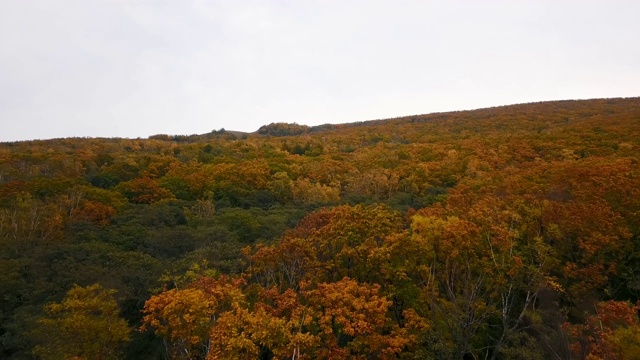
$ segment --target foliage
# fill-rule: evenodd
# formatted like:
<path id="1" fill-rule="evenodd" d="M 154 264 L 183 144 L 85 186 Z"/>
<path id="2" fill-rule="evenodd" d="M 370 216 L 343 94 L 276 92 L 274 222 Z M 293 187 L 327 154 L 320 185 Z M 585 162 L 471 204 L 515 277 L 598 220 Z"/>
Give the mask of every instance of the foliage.
<path id="1" fill-rule="evenodd" d="M 125 321 L 119 316 L 119 308 L 113 297 L 116 291 L 103 289 L 98 283 L 87 287 L 75 286 L 69 290 L 61 303 L 52 303 L 46 306 L 46 316 L 39 320 L 40 327 L 36 331 L 36 335 L 42 343 L 34 348 L 34 353 L 42 359 L 115 359 L 119 357 L 119 350 L 125 342 L 129 340 L 130 329 Z"/>
<path id="2" fill-rule="evenodd" d="M 271 123 L 271 124 L 263 126 L 259 128 L 258 133 L 263 135 L 280 136 L 285 136 L 300 135 L 310 131 L 310 127 L 303 125 L 299 125 L 295 123 L 291 124 L 285 123 Z"/>
<path id="3" fill-rule="evenodd" d="M 269 124 L 252 134 L 221 130 L 201 135 L 158 135 L 145 139 L 58 139 L 0 144 L 0 326 L 0 358 L 17 359 L 58 354 L 98 346 L 85 333 L 100 333 L 100 320 L 67 303 L 88 304 L 123 317 L 131 326 L 149 331 L 133 332 L 122 354 L 127 358 L 445 358 L 528 359 L 557 358 L 638 358 L 638 319 L 634 306 L 640 298 L 640 98 L 536 103 L 336 125 Z M 42 333 L 81 313 L 86 320 L 46 338 Z M 95 283 L 118 292 L 117 308 L 111 290 L 93 289 Z M 92 302 L 89 292 L 102 301 Z"/>

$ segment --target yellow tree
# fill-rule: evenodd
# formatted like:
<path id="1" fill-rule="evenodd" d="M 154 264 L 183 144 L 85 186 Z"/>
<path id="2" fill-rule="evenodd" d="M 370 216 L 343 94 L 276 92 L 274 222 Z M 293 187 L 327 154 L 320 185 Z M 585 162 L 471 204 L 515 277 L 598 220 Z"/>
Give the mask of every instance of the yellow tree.
<path id="1" fill-rule="evenodd" d="M 161 187 L 156 179 L 146 178 L 137 178 L 130 181 L 119 184 L 116 188 L 133 203 L 144 204 L 151 204 L 164 199 L 175 199 L 174 195 L 168 190 Z"/>
<path id="2" fill-rule="evenodd" d="M 230 311 L 223 313 L 210 332 L 211 350 L 207 359 L 249 359 L 264 358 L 287 359 L 312 359 L 309 355 L 313 349 L 319 345 L 318 337 L 307 331 L 312 318 L 307 307 L 300 302 L 299 294 L 288 289 L 284 294 L 279 294 L 276 289 L 272 289 L 259 291 L 259 301 L 255 303 L 252 310 L 247 307 L 236 306 Z"/>
<path id="3" fill-rule="evenodd" d="M 46 316 L 38 321 L 39 326 L 35 333 L 41 344 L 35 347 L 34 354 L 43 359 L 94 359 L 98 360 L 117 359 L 119 354 L 119 348 L 129 340 L 130 329 L 125 320 L 119 316 L 119 308 L 113 296 L 115 291 L 102 288 L 98 283 L 87 287 L 74 286 L 67 294 L 61 303 L 51 303 L 45 307 Z"/>
<path id="4" fill-rule="evenodd" d="M 231 281 L 224 277 L 217 279 L 202 277 L 183 289 L 172 289 L 151 297 L 145 304 L 142 331 L 153 329 L 155 333 L 164 339 L 165 350 L 172 358 L 189 359 L 201 358 L 207 355 L 210 349 L 208 336 L 210 329 L 215 323 L 220 314 L 231 309 L 244 301 L 244 296 L 240 291 L 238 282 Z"/>
<path id="5" fill-rule="evenodd" d="M 328 359 L 388 359 L 397 358 L 401 352 L 415 343 L 416 337 L 409 332 L 410 327 L 423 328 L 425 323 L 410 321 L 408 327 L 400 328 L 393 324 L 391 320 L 387 315 L 391 302 L 385 296 L 381 295 L 379 285 L 360 284 L 353 279 L 345 278 L 334 283 L 319 283 L 316 289 L 305 291 L 305 296 L 313 310 L 314 321 L 316 328 L 311 330 L 317 333 L 320 340 L 320 345 L 315 354 L 317 358 Z M 418 318 L 408 311 L 405 315 L 413 320 Z"/>
<path id="6" fill-rule="evenodd" d="M 467 354 L 477 356 L 483 354 L 488 358 L 496 358 L 514 336 L 518 334 L 533 309 L 533 305 L 541 289 L 553 287 L 554 278 L 549 274 L 555 262 L 551 248 L 545 244 L 534 227 L 536 208 L 523 198 L 512 197 L 506 201 L 490 196 L 472 198 L 471 204 L 457 204 L 463 200 L 468 202 L 471 195 L 462 196 L 453 190 L 446 207 L 437 206 L 419 211 L 412 219 L 412 235 L 407 239 L 401 239 L 397 251 L 402 258 L 404 249 L 415 252 L 410 259 L 416 259 L 416 266 L 408 269 L 408 276 L 418 281 L 422 296 L 433 319 L 433 340 L 451 351 L 446 357 L 462 357 Z"/>
<path id="7" fill-rule="evenodd" d="M 416 333 L 426 328 L 423 320 L 410 311 L 406 311 L 407 326 L 400 328 L 387 315 L 391 302 L 379 293 L 379 285 L 361 284 L 347 277 L 335 283 L 322 283 L 310 289 L 303 288 L 299 293 L 289 289 L 280 294 L 275 286 L 269 289 L 257 288 L 257 301 L 251 306 L 234 305 L 233 309 L 222 314 L 213 327 L 210 334 L 211 350 L 207 359 L 250 359 L 263 358 L 286 359 L 396 359 L 404 350 L 410 350 L 416 343 Z"/>

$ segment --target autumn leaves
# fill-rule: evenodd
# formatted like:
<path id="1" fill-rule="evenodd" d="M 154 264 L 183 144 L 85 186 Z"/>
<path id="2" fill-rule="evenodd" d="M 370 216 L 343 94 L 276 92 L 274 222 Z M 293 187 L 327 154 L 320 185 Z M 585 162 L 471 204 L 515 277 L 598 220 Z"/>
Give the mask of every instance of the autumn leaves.
<path id="1" fill-rule="evenodd" d="M 346 205 L 319 210 L 307 216 L 274 244 L 245 247 L 246 270 L 238 277 L 201 278 L 182 289 L 171 289 L 152 297 L 145 306 L 144 329 L 154 329 L 181 357 L 196 353 L 211 359 L 253 358 L 261 357 L 342 359 L 363 357 L 392 358 L 402 355 L 459 358 L 467 356 L 496 358 L 525 353 L 535 358 L 553 352 L 567 356 L 572 352 L 599 353 L 605 350 L 618 356 L 636 355 L 637 347 L 621 348 L 621 339 L 638 340 L 631 335 L 640 324 L 631 314 L 633 307 L 623 301 L 598 302 L 613 281 L 620 281 L 618 261 L 633 245 L 625 218 L 620 215 L 617 203 L 602 202 L 591 197 L 618 199 L 627 212 L 639 207 L 618 195 L 630 190 L 631 178 L 624 176 L 634 171 L 628 162 L 606 163 L 594 161 L 555 168 L 547 163 L 541 177 L 534 177 L 535 168 L 488 184 L 476 179 L 465 181 L 449 192 L 446 202 L 403 215 L 384 205 Z M 583 314 L 575 310 L 592 306 L 622 313 L 625 320 L 613 321 L 608 329 L 592 329 L 589 316 L 581 326 Z M 614 175 L 620 180 L 600 186 Z M 582 342 L 598 335 L 597 343 Z M 584 176 L 585 180 L 577 184 L 575 178 Z"/>
<path id="2" fill-rule="evenodd" d="M 402 327 L 389 315 L 389 309 L 393 302 L 382 293 L 380 284 L 360 282 L 348 276 L 365 279 L 370 272 L 362 263 L 378 245 L 374 239 L 399 225 L 397 215 L 386 208 L 356 206 L 321 211 L 308 217 L 278 245 L 247 250 L 246 255 L 250 266 L 242 277 L 234 280 L 224 277 L 217 279 L 203 277 L 182 289 L 172 289 L 150 298 L 145 307 L 144 329 L 151 328 L 167 340 L 174 354 L 178 357 L 196 353 L 211 359 L 257 358 L 263 352 L 279 358 L 327 358 L 336 359 L 372 355 L 381 358 L 393 358 L 407 348 L 416 345 L 417 337 L 412 333 L 427 325 L 412 310 L 403 315 Z"/>
<path id="3" fill-rule="evenodd" d="M 44 356 L 45 352 L 67 355 L 68 347 L 54 345 L 86 338 L 86 332 L 102 333 L 100 322 L 91 316 L 118 312 L 137 331 L 128 333 L 127 358 L 361 358 L 606 358 L 639 358 L 635 304 L 640 296 L 640 99 L 621 99 L 578 102 L 553 102 L 308 129 L 280 124 L 241 138 L 217 132 L 200 136 L 139 139 L 63 139 L 0 145 L 0 335 L 0 357 Z M 43 329 L 61 336 L 57 338 L 30 336 Z M 126 343 L 126 336 L 114 336 L 113 348 Z M 92 288 L 96 282 L 118 293 Z M 83 306 L 65 306 L 71 302 L 95 308 L 88 313 Z M 90 296 L 107 299 L 100 304 L 90 301 Z M 71 327 L 67 319 L 81 319 Z"/>

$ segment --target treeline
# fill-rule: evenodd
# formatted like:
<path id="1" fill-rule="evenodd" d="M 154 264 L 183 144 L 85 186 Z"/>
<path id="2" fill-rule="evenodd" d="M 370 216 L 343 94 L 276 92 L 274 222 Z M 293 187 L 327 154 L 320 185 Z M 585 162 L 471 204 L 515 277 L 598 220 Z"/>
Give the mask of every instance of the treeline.
<path id="1" fill-rule="evenodd" d="M 0 358 L 183 358 L 188 359 L 289 358 L 478 358 L 511 359 L 585 358 L 622 359 L 640 358 L 640 323 L 638 319 L 640 284 L 640 98 L 539 103 L 312 128 L 295 124 L 272 124 L 243 137 L 220 129 L 200 138 L 157 135 L 147 139 L 64 139 L 0 144 Z"/>

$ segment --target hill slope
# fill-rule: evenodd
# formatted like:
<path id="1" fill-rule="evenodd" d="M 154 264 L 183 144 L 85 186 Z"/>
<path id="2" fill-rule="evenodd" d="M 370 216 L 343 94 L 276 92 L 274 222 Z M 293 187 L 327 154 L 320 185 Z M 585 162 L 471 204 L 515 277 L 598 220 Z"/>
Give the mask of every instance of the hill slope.
<path id="1" fill-rule="evenodd" d="M 134 329 L 145 323 L 156 332 L 132 332 L 128 342 L 111 344 L 129 358 L 151 358 L 186 349 L 196 358 L 216 354 L 233 358 L 241 353 L 291 358 L 295 349 L 313 358 L 363 355 L 424 357 L 568 358 L 571 353 L 634 358 L 638 349 L 640 324 L 632 306 L 640 294 L 640 98 L 548 102 L 316 127 L 274 123 L 251 135 L 221 131 L 195 136 L 156 135 L 147 139 L 61 139 L 0 144 L 0 324 L 0 358 L 21 358 L 33 352 L 74 356 L 64 344 L 88 332 L 98 336 L 102 330 L 87 321 L 64 333 L 54 320 L 78 314 L 76 308 L 57 313 L 43 305 L 62 301 L 73 285 L 88 286 L 96 283 L 114 292 L 120 314 Z M 160 311 L 170 304 L 201 319 L 195 327 L 177 320 L 180 316 Z M 73 348 L 91 347 L 80 341 Z"/>

